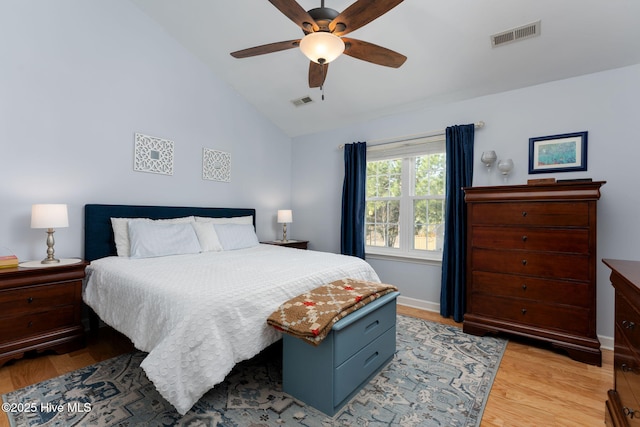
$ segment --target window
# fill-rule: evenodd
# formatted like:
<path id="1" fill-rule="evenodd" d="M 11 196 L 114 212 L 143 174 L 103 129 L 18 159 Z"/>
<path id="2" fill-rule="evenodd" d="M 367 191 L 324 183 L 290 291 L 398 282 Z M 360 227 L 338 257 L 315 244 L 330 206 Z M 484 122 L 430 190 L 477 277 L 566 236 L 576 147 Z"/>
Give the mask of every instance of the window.
<path id="1" fill-rule="evenodd" d="M 437 136 L 414 141 L 367 147 L 367 182 L 365 224 L 365 237 L 366 253 L 373 254 L 432 259 L 441 259 L 444 239 L 444 214 L 446 167 L 444 136 Z"/>

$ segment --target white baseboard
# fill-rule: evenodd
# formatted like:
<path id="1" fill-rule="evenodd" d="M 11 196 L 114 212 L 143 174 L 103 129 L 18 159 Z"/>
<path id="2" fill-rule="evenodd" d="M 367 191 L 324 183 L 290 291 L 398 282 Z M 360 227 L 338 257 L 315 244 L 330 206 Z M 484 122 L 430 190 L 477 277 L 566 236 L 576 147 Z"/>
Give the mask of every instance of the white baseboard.
<path id="1" fill-rule="evenodd" d="M 413 298 L 407 297 L 400 295 L 397 299 L 398 304 L 414 308 L 422 309 L 428 311 L 435 312 L 439 313 L 440 309 L 439 303 L 435 303 L 424 300 Z"/>
<path id="2" fill-rule="evenodd" d="M 440 304 L 432 302 L 414 298 L 406 297 L 401 295 L 397 299 L 397 303 L 401 305 L 433 312 L 440 313 Z M 612 337 L 599 335 L 598 337 L 601 344 L 601 349 L 613 350 L 614 346 L 614 338 Z"/>

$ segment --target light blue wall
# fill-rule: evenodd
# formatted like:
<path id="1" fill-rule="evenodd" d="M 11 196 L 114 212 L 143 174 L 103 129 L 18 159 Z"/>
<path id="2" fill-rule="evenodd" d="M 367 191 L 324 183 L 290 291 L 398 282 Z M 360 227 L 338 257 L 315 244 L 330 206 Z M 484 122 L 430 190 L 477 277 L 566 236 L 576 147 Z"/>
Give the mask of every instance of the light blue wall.
<path id="1" fill-rule="evenodd" d="M 274 239 L 277 229 L 275 210 L 290 205 L 291 177 L 291 139 L 267 120 L 130 2 L 123 0 L 96 1 L 74 0 L 5 0 L 0 3 L 0 161 L 0 246 L 6 246 L 24 260 L 45 258 L 45 230 L 30 230 L 30 210 L 33 203 L 65 203 L 69 204 L 70 228 L 56 230 L 56 256 L 65 257 L 82 256 L 82 209 L 85 203 L 106 203 L 252 207 L 257 209 L 257 231 L 261 239 Z M 174 175 L 170 176 L 133 171 L 134 136 L 136 132 L 172 140 L 175 144 Z M 231 183 L 202 180 L 202 147 L 231 152 Z"/>
<path id="2" fill-rule="evenodd" d="M 422 133 L 442 129 L 450 125 L 486 121 L 486 127 L 476 132 L 475 145 L 476 170 L 474 176 L 474 185 L 499 185 L 503 183 L 497 173 L 489 176 L 479 160 L 482 151 L 494 149 L 500 158 L 512 158 L 516 164 L 508 184 L 525 184 L 529 178 L 540 178 L 553 175 L 528 175 L 528 138 L 533 137 L 581 131 L 589 131 L 588 156 L 588 172 L 556 174 L 559 179 L 588 177 L 608 181 L 602 188 L 602 197 L 599 203 L 598 259 L 607 258 L 640 259 L 640 194 L 636 183 L 640 180 L 640 134 L 634 130 L 640 115 L 640 65 L 618 69 L 550 83 L 449 104 L 436 108 L 415 108 L 409 111 L 338 130 L 294 138 L 292 163 L 294 182 L 292 192 L 296 228 L 301 236 L 310 240 L 312 249 L 338 252 L 342 181 L 343 177 L 342 150 L 338 149 L 339 144 Z M 427 307 L 438 307 L 441 265 L 411 263 L 368 259 L 383 281 L 398 285 L 404 297 L 415 299 L 414 303 Z M 613 337 L 613 292 L 608 280 L 609 270 L 598 261 L 598 333 L 609 337 Z"/>

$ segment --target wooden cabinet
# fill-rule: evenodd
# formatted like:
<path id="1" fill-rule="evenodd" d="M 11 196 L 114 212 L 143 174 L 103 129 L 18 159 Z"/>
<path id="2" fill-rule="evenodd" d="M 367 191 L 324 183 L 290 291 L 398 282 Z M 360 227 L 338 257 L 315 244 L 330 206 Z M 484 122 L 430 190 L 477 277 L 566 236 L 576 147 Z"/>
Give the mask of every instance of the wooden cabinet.
<path id="1" fill-rule="evenodd" d="M 303 249 L 306 250 L 309 242 L 308 241 L 296 240 L 288 240 L 286 241 L 277 240 L 273 241 L 265 241 L 260 243 L 281 246 L 299 249 Z"/>
<path id="2" fill-rule="evenodd" d="M 374 376 L 390 362 L 396 350 L 396 299 L 400 292 L 392 292 L 381 297 L 357 310 L 335 323 L 330 333 L 318 346 L 314 346 L 300 339 L 287 334 L 283 334 L 283 391 L 327 414 L 332 416 L 343 406 Z"/>
<path id="3" fill-rule="evenodd" d="M 51 350 L 62 353 L 84 347 L 84 329 L 81 323 L 82 293 L 82 280 L 85 275 L 86 262 L 80 260 L 78 263 L 62 266 L 35 268 L 16 268 L 0 269 L 0 366 L 10 360 L 23 357 L 25 352 Z"/>
<path id="4" fill-rule="evenodd" d="M 603 182 L 582 182 L 567 184 L 528 185 L 464 188 L 467 207 L 467 297 L 463 328 L 465 332 L 479 335 L 502 332 L 545 341 L 555 347 L 564 350 L 574 359 L 601 366 L 600 344 L 596 332 L 596 205 Z"/>
<path id="5" fill-rule="evenodd" d="M 608 398 L 605 408 L 605 421 L 608 426 L 640 426 L 640 262 L 606 259 L 602 261 L 613 270 L 610 278 L 615 291 L 614 388 L 608 392 Z"/>

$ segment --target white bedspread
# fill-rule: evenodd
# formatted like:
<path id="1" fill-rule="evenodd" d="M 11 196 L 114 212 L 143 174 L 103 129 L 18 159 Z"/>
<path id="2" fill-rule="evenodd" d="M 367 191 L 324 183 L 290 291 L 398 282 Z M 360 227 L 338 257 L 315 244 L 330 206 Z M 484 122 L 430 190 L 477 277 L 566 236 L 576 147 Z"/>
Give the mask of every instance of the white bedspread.
<path id="1" fill-rule="evenodd" d="M 181 414 L 185 414 L 204 393 L 222 381 L 236 363 L 250 358 L 280 338 L 280 333 L 266 324 L 267 317 L 283 302 L 301 293 L 337 279 L 348 277 L 379 282 L 377 274 L 367 263 L 358 258 L 320 252 L 299 250 L 268 245 L 240 250 L 142 259 L 111 257 L 93 261 L 87 269 L 87 280 L 83 295 L 85 302 L 109 325 L 128 336 L 137 348 L 149 353 L 141 366 L 159 391 Z"/>

